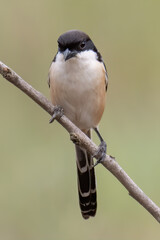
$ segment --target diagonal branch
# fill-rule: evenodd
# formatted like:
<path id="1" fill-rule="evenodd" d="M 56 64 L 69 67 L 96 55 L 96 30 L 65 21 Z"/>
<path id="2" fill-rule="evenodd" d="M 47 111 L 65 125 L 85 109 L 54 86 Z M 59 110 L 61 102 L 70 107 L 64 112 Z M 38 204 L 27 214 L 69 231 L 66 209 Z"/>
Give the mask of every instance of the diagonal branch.
<path id="1" fill-rule="evenodd" d="M 105 160 L 101 164 L 110 171 L 122 184 L 128 191 L 131 196 L 136 200 L 160 223 L 160 208 L 141 190 L 126 173 L 116 161 L 112 156 L 106 155 Z M 4 78 L 24 92 L 26 94 L 52 116 L 55 108 L 47 99 L 44 95 L 36 90 L 30 85 L 26 82 L 11 69 L 7 66 L 0 61 L 0 73 Z M 73 142 L 79 145 L 87 150 L 91 155 L 95 155 L 98 150 L 98 148 L 95 143 L 94 143 L 78 128 L 64 115 L 60 119 L 56 119 L 69 133 Z"/>

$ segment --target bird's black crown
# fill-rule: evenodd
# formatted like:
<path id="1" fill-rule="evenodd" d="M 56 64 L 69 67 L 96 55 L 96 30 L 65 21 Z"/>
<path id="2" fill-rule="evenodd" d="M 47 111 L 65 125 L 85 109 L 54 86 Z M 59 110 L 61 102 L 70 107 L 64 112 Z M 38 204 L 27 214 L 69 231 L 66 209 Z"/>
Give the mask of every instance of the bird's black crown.
<path id="1" fill-rule="evenodd" d="M 62 34 L 58 39 L 58 43 L 59 51 L 62 52 L 66 50 L 67 48 L 71 51 L 75 50 L 78 52 L 84 51 L 87 50 L 92 50 L 97 53 L 97 57 L 100 62 L 101 60 L 101 56 L 94 44 L 90 38 L 87 34 L 81 31 L 75 30 L 71 30 Z"/>

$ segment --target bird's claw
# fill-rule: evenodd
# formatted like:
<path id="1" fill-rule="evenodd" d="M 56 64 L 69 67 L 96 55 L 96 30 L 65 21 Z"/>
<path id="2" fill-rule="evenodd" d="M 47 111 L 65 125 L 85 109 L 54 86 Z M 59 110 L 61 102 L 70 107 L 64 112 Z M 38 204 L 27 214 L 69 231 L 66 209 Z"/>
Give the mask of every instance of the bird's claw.
<path id="1" fill-rule="evenodd" d="M 62 107 L 60 106 L 55 106 L 53 114 L 50 120 L 49 119 L 49 123 L 52 123 L 55 119 L 59 120 L 64 114 L 64 111 Z"/>
<path id="2" fill-rule="evenodd" d="M 104 158 L 105 159 L 107 149 L 107 145 L 106 145 L 105 141 L 102 141 L 99 146 L 98 149 L 98 151 L 92 156 L 95 157 L 98 159 L 94 165 L 94 167 L 100 163 L 103 162 Z"/>

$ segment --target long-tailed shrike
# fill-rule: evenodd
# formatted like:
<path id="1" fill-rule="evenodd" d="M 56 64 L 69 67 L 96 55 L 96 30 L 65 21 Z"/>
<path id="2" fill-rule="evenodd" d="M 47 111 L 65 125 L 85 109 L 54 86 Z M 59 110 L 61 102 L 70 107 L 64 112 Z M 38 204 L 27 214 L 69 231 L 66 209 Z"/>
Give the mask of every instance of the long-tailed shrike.
<path id="1" fill-rule="evenodd" d="M 71 30 L 61 35 L 58 39 L 58 51 L 52 62 L 49 72 L 49 84 L 52 103 L 62 107 L 66 116 L 89 137 L 91 137 L 91 129 L 94 129 L 98 136 L 101 142 L 99 148 L 104 154 L 106 151 L 106 145 L 97 128 L 99 122 L 103 113 L 105 105 L 105 99 L 108 82 L 107 77 L 107 73 L 105 65 L 102 59 L 101 55 L 88 35 L 83 32 L 75 30 Z M 76 149 L 77 161 L 78 184 L 79 200 L 82 216 L 87 219 L 91 216 L 95 216 L 97 207 L 96 194 L 96 189 L 95 176 L 93 164 L 93 157 L 83 149 L 78 146 L 75 146 Z M 50 122 L 54 121 L 52 118 Z"/>

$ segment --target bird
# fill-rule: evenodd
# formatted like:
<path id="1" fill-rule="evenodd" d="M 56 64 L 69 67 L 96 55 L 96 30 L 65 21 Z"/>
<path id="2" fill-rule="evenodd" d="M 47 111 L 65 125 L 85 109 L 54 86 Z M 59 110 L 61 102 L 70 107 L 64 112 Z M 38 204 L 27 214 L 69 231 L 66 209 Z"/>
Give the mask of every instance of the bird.
<path id="1" fill-rule="evenodd" d="M 50 66 L 48 77 L 48 83 L 50 90 L 51 101 L 53 105 L 58 106 L 63 110 L 65 115 L 79 128 L 90 138 L 92 128 L 96 133 L 100 140 L 99 151 L 101 154 L 99 161 L 105 156 L 107 146 L 98 129 L 98 125 L 104 111 L 106 94 L 108 83 L 108 79 L 106 67 L 100 53 L 89 36 L 84 32 L 77 30 L 71 30 L 62 34 L 58 39 L 58 50 Z M 75 144 L 78 186 L 79 202 L 81 213 L 84 219 L 95 216 L 97 208 L 97 199 L 96 186 L 95 171 L 93 163 L 93 157 L 84 149 Z M 54 120 L 55 116 L 49 121 L 51 122 Z"/>

